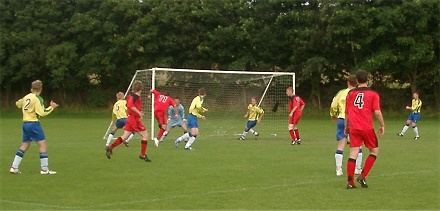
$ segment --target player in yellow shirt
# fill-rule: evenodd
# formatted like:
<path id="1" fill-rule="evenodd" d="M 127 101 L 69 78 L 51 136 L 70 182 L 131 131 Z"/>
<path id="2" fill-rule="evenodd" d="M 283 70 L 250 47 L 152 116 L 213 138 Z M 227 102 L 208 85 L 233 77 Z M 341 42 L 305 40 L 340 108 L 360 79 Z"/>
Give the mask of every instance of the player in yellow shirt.
<path id="1" fill-rule="evenodd" d="M 175 143 L 175 147 L 178 147 L 178 145 L 181 141 L 186 139 L 188 135 L 189 136 L 188 141 L 185 146 L 184 150 L 193 150 L 193 148 L 191 147 L 199 133 L 198 125 L 198 121 L 197 118 L 200 118 L 204 120 L 207 118 L 201 114 L 199 113 L 203 112 L 207 112 L 209 110 L 205 108 L 202 105 L 204 101 L 204 97 L 206 97 L 206 91 L 203 87 L 198 90 L 198 96 L 197 96 L 193 99 L 191 104 L 189 108 L 189 113 L 187 117 L 187 128 L 190 129 L 190 133 L 186 133 L 177 139 L 176 139 Z"/>
<path id="2" fill-rule="evenodd" d="M 345 115 L 346 99 L 348 92 L 357 86 L 356 76 L 350 75 L 347 79 L 347 88 L 339 91 L 335 96 L 332 101 L 330 108 L 330 115 L 333 120 L 337 123 L 336 134 L 337 145 L 337 149 L 335 153 L 336 173 L 337 176 L 342 176 L 343 174 L 342 168 L 343 158 L 343 151 L 346 145 L 347 141 L 346 141 L 348 137 L 344 134 L 345 127 L 344 125 Z M 362 170 L 361 163 L 362 165 L 362 149 L 360 149 L 358 156 L 356 160 L 356 166 L 355 173 L 360 174 Z"/>
<path id="3" fill-rule="evenodd" d="M 125 126 L 128 115 L 127 112 L 126 101 L 124 98 L 124 93 L 120 92 L 119 91 L 116 95 L 117 101 L 114 105 L 113 107 L 112 114 L 112 121 L 114 124 L 112 128 L 112 130 L 108 136 L 107 139 L 106 146 L 105 144 L 106 149 L 110 146 L 110 142 L 111 142 L 117 130 L 122 128 Z M 128 143 L 130 140 L 134 135 L 134 133 L 132 133 L 128 138 L 127 140 L 123 142 L 128 148 Z"/>
<path id="4" fill-rule="evenodd" d="M 261 122 L 261 120 L 264 115 L 264 110 L 257 106 L 257 102 L 255 97 L 251 97 L 251 104 L 248 105 L 248 108 L 246 113 L 243 118 L 248 118 L 248 120 L 244 130 L 239 140 L 245 140 L 245 138 L 248 132 L 252 133 L 254 135 L 256 140 L 260 134 L 252 129 L 252 128 L 256 126 L 257 124 Z"/>
<path id="5" fill-rule="evenodd" d="M 20 174 L 19 167 L 25 153 L 30 147 L 31 141 L 35 141 L 39 145 L 40 168 L 41 166 L 40 174 L 56 174 L 56 171 L 49 170 L 48 165 L 48 159 L 47 148 L 45 139 L 45 135 L 42 128 L 39 120 L 40 118 L 49 114 L 58 106 L 55 102 L 51 101 L 49 107 L 44 108 L 43 100 L 41 96 L 42 88 L 43 84 L 40 80 L 36 80 L 31 83 L 31 92 L 16 102 L 16 106 L 21 109 L 22 109 L 23 119 L 22 129 L 23 133 L 22 140 L 22 145 L 17 151 L 10 169 L 10 173 L 15 174 Z"/>
<path id="6" fill-rule="evenodd" d="M 419 98 L 419 94 L 418 92 L 414 92 L 413 95 L 412 105 L 410 106 L 406 106 L 406 110 L 411 110 L 410 116 L 409 114 L 407 121 L 402 130 L 400 133 L 397 134 L 402 137 L 409 127 L 410 123 L 411 124 L 415 134 L 414 140 L 418 140 L 420 138 L 417 126 L 417 123 L 420 118 L 421 114 L 421 110 L 422 102 Z"/>

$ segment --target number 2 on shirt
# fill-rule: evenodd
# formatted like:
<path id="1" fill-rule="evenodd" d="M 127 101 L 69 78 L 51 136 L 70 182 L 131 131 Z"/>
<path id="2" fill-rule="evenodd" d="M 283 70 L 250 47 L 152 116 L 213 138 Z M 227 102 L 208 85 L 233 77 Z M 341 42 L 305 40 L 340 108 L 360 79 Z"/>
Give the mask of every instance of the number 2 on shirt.
<path id="1" fill-rule="evenodd" d="M 358 93 L 356 96 L 355 100 L 354 101 L 354 106 L 359 107 L 357 108 L 362 109 L 364 104 L 364 93 Z"/>

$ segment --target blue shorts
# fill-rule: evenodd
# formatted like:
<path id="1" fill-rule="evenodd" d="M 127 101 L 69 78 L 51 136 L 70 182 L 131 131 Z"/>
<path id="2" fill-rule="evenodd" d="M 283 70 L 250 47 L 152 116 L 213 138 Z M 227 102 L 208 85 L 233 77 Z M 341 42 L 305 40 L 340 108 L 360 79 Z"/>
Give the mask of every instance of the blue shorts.
<path id="1" fill-rule="evenodd" d="M 345 128 L 344 121 L 344 119 L 340 118 L 339 117 L 337 121 L 336 136 L 336 140 L 338 141 L 342 139 L 347 137 L 344 132 Z"/>
<path id="2" fill-rule="evenodd" d="M 417 123 L 421 116 L 421 113 L 417 113 L 411 112 L 409 116 L 408 115 L 408 120 L 410 120 L 415 123 Z"/>
<path id="3" fill-rule="evenodd" d="M 126 122 L 126 118 L 120 118 L 122 119 L 117 119 L 115 125 L 118 129 L 123 128 L 125 126 Z"/>
<path id="4" fill-rule="evenodd" d="M 256 126 L 257 122 L 256 120 L 249 120 L 246 125 L 246 127 L 250 129 Z"/>
<path id="5" fill-rule="evenodd" d="M 42 128 L 40 122 L 23 122 L 22 127 L 23 134 L 22 138 L 22 142 L 37 141 L 45 140 L 45 136 Z"/>
<path id="6" fill-rule="evenodd" d="M 198 120 L 196 116 L 192 114 L 188 114 L 187 119 L 187 127 L 190 128 L 198 128 Z"/>
<path id="7" fill-rule="evenodd" d="M 179 118 L 175 119 L 172 118 L 168 123 L 167 126 L 167 128 L 173 128 L 177 126 L 180 126 L 184 124 L 183 120 Z"/>

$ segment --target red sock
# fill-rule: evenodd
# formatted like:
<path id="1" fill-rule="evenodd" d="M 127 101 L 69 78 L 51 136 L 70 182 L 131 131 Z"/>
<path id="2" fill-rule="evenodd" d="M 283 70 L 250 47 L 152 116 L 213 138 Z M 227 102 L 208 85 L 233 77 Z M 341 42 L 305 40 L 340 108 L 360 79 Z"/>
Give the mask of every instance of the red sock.
<path id="1" fill-rule="evenodd" d="M 297 129 L 295 129 L 294 132 L 297 139 L 301 139 L 300 138 L 299 130 Z"/>
<path id="2" fill-rule="evenodd" d="M 110 150 L 112 150 L 116 147 L 122 143 L 122 138 L 120 137 L 118 137 L 110 147 Z"/>
<path id="3" fill-rule="evenodd" d="M 141 140 L 141 154 L 142 156 L 146 156 L 146 152 L 148 141 L 146 140 Z"/>
<path id="4" fill-rule="evenodd" d="M 356 164 L 356 160 L 351 158 L 349 158 L 347 164 L 347 178 L 348 184 L 352 185 L 353 187 L 354 185 L 354 173 Z"/>
<path id="5" fill-rule="evenodd" d="M 292 139 L 292 141 L 295 141 L 296 140 L 296 136 L 295 135 L 294 130 L 289 130 L 290 135 Z"/>
<path id="6" fill-rule="evenodd" d="M 160 129 L 158 133 L 157 138 L 163 137 L 162 136 L 165 130 L 161 129 Z"/>
<path id="7" fill-rule="evenodd" d="M 376 156 L 371 154 L 367 157 L 367 158 L 365 162 L 364 167 L 362 171 L 361 176 L 365 179 L 369 172 L 373 166 L 376 160 Z"/>

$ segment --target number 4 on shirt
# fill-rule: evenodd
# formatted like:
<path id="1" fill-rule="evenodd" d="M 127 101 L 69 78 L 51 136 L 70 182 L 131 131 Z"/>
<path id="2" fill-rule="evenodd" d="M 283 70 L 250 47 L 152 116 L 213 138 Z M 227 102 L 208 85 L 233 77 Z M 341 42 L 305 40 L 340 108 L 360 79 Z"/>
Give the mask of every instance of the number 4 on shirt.
<path id="1" fill-rule="evenodd" d="M 364 93 L 358 93 L 356 96 L 355 100 L 354 101 L 354 106 L 359 107 L 357 108 L 362 109 L 364 104 Z"/>

